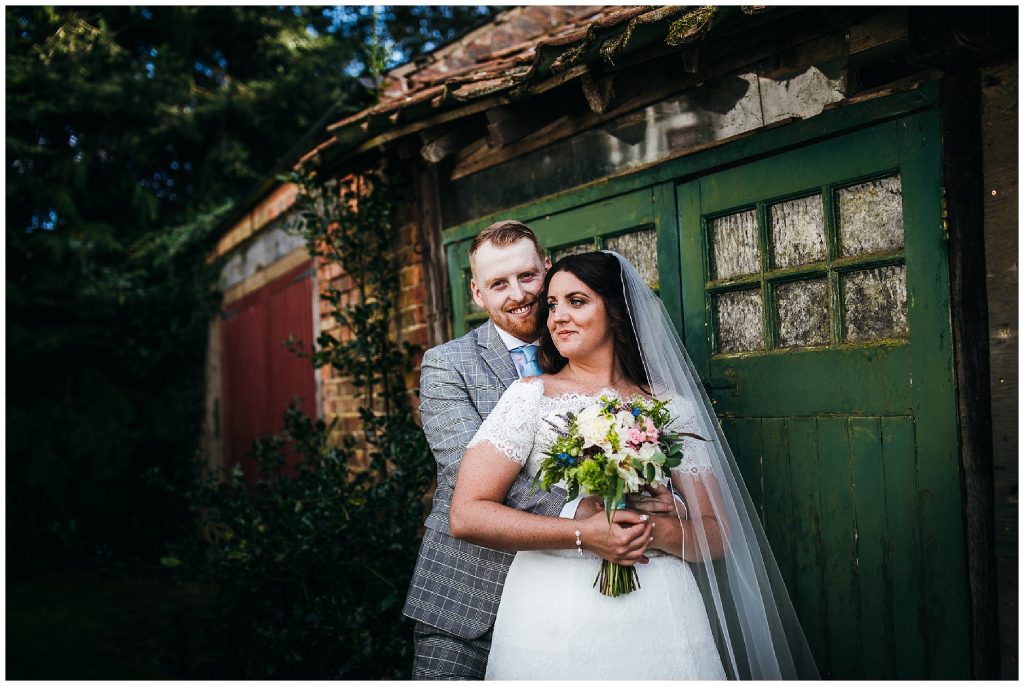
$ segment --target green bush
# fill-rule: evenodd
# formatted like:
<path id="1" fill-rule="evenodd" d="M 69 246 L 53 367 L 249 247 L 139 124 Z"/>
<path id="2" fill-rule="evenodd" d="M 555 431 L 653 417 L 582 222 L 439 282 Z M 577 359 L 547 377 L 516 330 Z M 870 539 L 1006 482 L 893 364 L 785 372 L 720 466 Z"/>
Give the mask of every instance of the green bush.
<path id="1" fill-rule="evenodd" d="M 404 379 L 412 367 L 415 348 L 396 342 L 390 327 L 398 290 L 389 188 L 378 174 L 354 190 L 321 183 L 312 175 L 295 176 L 304 190 L 300 202 L 303 232 L 313 253 L 339 263 L 356 285 L 358 301 L 342 306 L 340 293 L 329 287 L 321 297 L 331 304 L 334 318 L 355 334 L 344 343 L 324 333 L 310 359 L 317 368 L 328 364 L 350 377 L 363 394 L 360 435 L 332 441 L 337 421 L 312 420 L 294 407 L 285 414 L 285 433 L 256 442 L 261 479 L 247 487 L 238 468 L 226 478 L 203 467 L 199 487 L 185 494 L 204 534 L 164 561 L 179 566 L 217 589 L 199 639 L 214 656 L 193 674 L 179 672 L 174 676 L 216 678 L 358 679 L 407 678 L 411 663 L 412 624 L 402 618 L 401 610 L 415 561 L 424 513 L 423 495 L 432 483 L 434 464 L 421 429 L 415 423 Z M 285 469 L 285 454 L 300 455 L 297 474 Z M 348 200 L 358 196 L 358 213 Z"/>

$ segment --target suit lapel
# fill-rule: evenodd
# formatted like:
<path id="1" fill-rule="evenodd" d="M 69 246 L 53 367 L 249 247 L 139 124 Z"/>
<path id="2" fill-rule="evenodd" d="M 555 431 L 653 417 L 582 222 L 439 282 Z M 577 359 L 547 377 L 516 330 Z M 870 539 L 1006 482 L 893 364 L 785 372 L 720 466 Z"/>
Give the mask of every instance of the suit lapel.
<path id="1" fill-rule="evenodd" d="M 518 374 L 510 354 L 492 322 L 489 321 L 478 329 L 477 342 L 481 349 L 480 354 L 482 359 L 491 369 L 502 383 L 506 389 L 518 378 Z"/>

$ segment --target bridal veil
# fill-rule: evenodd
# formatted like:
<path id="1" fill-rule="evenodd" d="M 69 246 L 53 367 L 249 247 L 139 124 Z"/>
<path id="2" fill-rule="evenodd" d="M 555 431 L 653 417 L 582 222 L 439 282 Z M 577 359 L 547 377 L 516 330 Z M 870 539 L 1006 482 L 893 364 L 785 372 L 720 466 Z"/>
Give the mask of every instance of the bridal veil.
<path id="1" fill-rule="evenodd" d="M 618 259 L 627 304 L 653 395 L 662 399 L 674 396 L 690 401 L 695 415 L 686 423 L 704 438 L 710 469 L 699 474 L 681 473 L 677 481 L 684 484 L 680 495 L 686 504 L 702 560 L 692 564 L 726 672 L 730 679 L 819 679 L 816 666 L 757 513 L 704 388 L 660 299 L 651 291 L 633 265 L 618 253 L 608 251 Z M 713 560 L 703 517 L 714 517 L 726 532 L 724 555 Z M 710 499 L 712 512 L 700 512 L 700 499 L 687 497 L 688 485 L 699 478 L 713 495 Z"/>

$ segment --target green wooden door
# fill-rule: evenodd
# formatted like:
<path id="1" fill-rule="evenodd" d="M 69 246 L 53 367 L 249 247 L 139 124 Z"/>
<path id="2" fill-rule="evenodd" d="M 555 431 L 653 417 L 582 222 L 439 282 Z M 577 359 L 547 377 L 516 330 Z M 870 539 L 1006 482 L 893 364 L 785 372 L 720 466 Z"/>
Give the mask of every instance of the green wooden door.
<path id="1" fill-rule="evenodd" d="M 616 250 L 631 260 L 654 290 L 659 292 L 672 312 L 678 314 L 680 310 L 679 272 L 676 257 L 678 253 L 678 236 L 673 211 L 672 184 L 663 184 L 653 188 L 647 188 L 596 201 L 555 213 L 525 216 L 524 220 L 533 229 L 552 262 L 565 255 L 601 249 Z M 452 291 L 455 335 L 460 335 L 486 319 L 486 313 L 474 303 L 469 289 L 470 275 L 468 251 L 472 235 L 448 243 L 449 278 Z"/>
<path id="2" fill-rule="evenodd" d="M 685 339 L 688 349 L 705 381 L 764 524 L 824 678 L 969 678 L 967 591 L 959 477 L 946 258 L 941 209 L 941 184 L 937 116 L 933 111 L 894 121 L 711 174 L 677 187 Z"/>

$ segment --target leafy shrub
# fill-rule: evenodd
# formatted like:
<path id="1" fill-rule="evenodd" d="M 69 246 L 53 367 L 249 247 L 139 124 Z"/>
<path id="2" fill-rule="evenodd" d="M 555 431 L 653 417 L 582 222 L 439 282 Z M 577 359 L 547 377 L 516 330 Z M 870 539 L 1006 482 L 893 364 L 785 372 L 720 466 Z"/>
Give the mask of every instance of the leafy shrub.
<path id="1" fill-rule="evenodd" d="M 389 188 L 379 174 L 350 187 L 319 183 L 314 174 L 295 176 L 303 189 L 299 205 L 300 227 L 313 254 L 338 262 L 356 285 L 357 301 L 343 306 L 340 292 L 328 286 L 322 295 L 336 320 L 354 334 L 344 342 L 324 333 L 310 358 L 315 367 L 329 365 L 350 376 L 362 394 L 361 431 L 334 441 L 338 421 L 313 420 L 294 407 L 286 413 L 284 433 L 257 442 L 255 452 L 262 478 L 250 488 L 237 468 L 226 480 L 203 466 L 199 487 L 186 494 L 205 535 L 165 562 L 179 565 L 217 588 L 209 618 L 202 623 L 202 640 L 215 656 L 190 676 L 226 678 L 358 679 L 407 677 L 411 658 L 412 625 L 402 618 L 401 610 L 418 549 L 417 541 L 424 516 L 423 495 L 431 485 L 434 464 L 421 430 L 415 423 L 404 379 L 412 367 L 415 348 L 397 343 L 390 329 L 398 288 Z M 285 454 L 300 455 L 297 473 L 285 470 Z"/>

